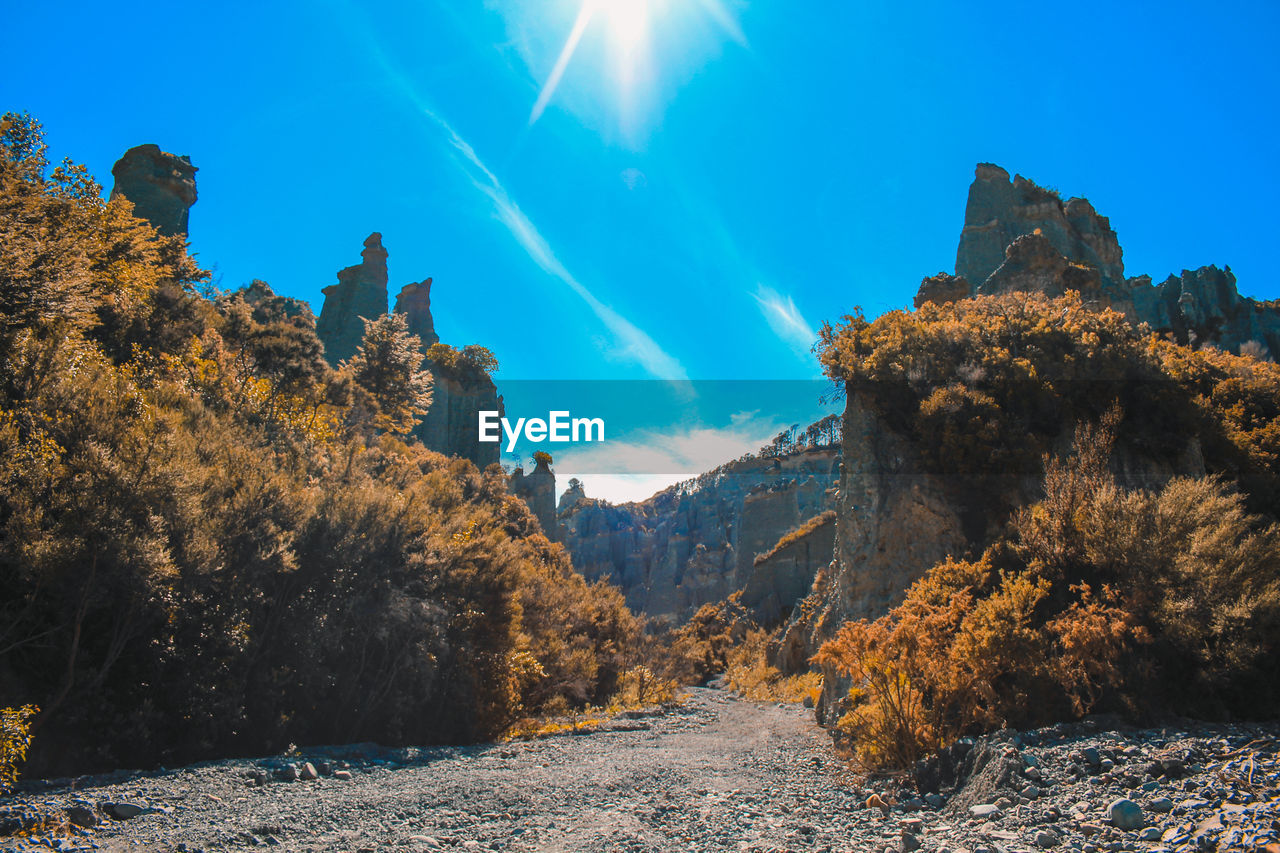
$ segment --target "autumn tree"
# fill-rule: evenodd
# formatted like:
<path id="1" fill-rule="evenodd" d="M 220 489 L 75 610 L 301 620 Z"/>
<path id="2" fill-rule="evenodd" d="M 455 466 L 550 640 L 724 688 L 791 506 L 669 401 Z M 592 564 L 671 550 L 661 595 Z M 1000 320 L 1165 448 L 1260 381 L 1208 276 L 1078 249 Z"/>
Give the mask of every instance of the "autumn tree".
<path id="1" fill-rule="evenodd" d="M 400 435 L 409 434 L 429 408 L 432 394 L 432 380 L 429 371 L 422 369 L 423 357 L 420 339 L 408 331 L 407 320 L 402 314 L 390 313 L 373 320 L 364 319 L 365 337 L 348 364 L 355 383 L 369 393 L 376 407 L 373 422 L 378 429 Z"/>

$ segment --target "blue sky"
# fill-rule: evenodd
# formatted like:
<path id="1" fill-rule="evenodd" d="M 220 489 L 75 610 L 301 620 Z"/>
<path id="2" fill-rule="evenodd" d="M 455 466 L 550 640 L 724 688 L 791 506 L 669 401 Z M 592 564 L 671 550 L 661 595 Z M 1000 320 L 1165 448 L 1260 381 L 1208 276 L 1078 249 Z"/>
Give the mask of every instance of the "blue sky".
<path id="1" fill-rule="evenodd" d="M 1280 8 L 1275 2 L 1006 4 L 701 0 L 588 0 L 556 0 L 484 2 L 69 3 L 11 3 L 0 106 L 30 111 L 45 123 L 56 156 L 71 155 L 110 185 L 110 166 L 127 147 L 148 141 L 193 158 L 201 197 L 191 213 L 191 246 L 229 289 L 257 277 L 314 305 L 339 268 L 357 262 L 363 237 L 380 230 L 390 254 L 391 290 L 432 275 L 435 324 L 446 343 L 488 345 L 502 361 L 498 379 L 582 378 L 809 379 L 818 372 L 807 346 L 812 329 L 860 304 L 870 314 L 908 305 L 922 276 L 951 268 L 974 163 L 987 160 L 1094 203 L 1120 235 L 1128 274 L 1165 275 L 1209 263 L 1231 264 L 1248 296 L 1280 297 L 1276 253 L 1280 160 L 1276 157 Z M 578 22 L 581 36 L 553 92 L 545 86 Z"/>

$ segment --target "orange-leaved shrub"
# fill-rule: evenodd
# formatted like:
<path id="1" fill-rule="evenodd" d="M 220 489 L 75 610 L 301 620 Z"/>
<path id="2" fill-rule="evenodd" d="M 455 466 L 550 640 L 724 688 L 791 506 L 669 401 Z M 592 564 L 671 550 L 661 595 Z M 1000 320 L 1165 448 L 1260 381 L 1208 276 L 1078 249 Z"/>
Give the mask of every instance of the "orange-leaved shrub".
<path id="1" fill-rule="evenodd" d="M 1098 424 L 1079 427 L 1070 457 L 1045 459 L 1044 499 L 1016 515 L 1010 535 L 975 560 L 949 559 L 933 567 L 907 591 L 904 602 L 882 618 L 846 623 L 815 659 L 853 683 L 837 726 L 868 766 L 904 767 L 955 737 L 1007 725 L 1022 726 L 1078 717 L 1091 711 L 1268 714 L 1280 709 L 1280 665 L 1280 527 L 1246 511 L 1243 497 L 1217 478 L 1175 479 L 1156 492 L 1122 489 L 1106 466 L 1119 417 L 1113 411 Z"/>
<path id="2" fill-rule="evenodd" d="M 280 750 L 284 745 L 373 740 L 389 743 L 458 742 L 496 736 L 519 716 L 606 701 L 636 659 L 641 626 L 614 588 L 586 582 L 572 567 L 563 547 L 548 541 L 498 465 L 483 471 L 406 438 L 428 402 L 421 361 L 400 323 L 376 322 L 358 360 L 339 371 L 327 366 L 309 309 L 257 282 L 236 293 L 211 294 L 180 238 L 162 238 L 121 199 L 107 201 L 80 167 L 46 168 L 38 123 L 9 114 L 0 123 L 0 557 L 0 706 L 40 705 L 26 772 L 67 773 Z M 457 356 L 467 369 L 492 370 L 492 356 L 476 347 Z"/>

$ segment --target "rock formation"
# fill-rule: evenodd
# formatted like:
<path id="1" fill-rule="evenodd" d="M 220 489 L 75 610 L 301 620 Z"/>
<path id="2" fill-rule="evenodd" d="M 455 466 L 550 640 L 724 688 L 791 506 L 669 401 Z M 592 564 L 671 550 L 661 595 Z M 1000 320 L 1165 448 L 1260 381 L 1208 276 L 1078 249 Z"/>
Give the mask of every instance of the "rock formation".
<path id="1" fill-rule="evenodd" d="M 361 263 L 338 271 L 338 283 L 323 289 L 324 301 L 316 330 L 325 346 L 325 358 L 335 367 L 355 354 L 363 338 L 364 328 L 363 319 L 372 320 L 387 313 L 388 253 L 381 243 L 381 234 L 375 231 L 365 240 Z"/>
<path id="2" fill-rule="evenodd" d="M 432 279 L 428 278 L 419 283 L 410 283 L 404 286 L 396 298 L 394 312 L 405 315 L 409 331 L 420 338 L 425 348 L 440 341 L 435 331 L 430 306 L 430 291 Z"/>
<path id="3" fill-rule="evenodd" d="M 1064 205 L 1055 192 L 1040 187 L 1019 175 L 1011 183 L 1008 172 L 994 164 L 978 164 L 974 181 L 970 188 L 956 262 L 956 274 L 978 287 L 1005 261 L 1005 249 L 1019 237 L 1039 231 L 1057 251 L 1068 258 L 1095 268 L 1112 285 L 1124 284 L 1122 251 L 1107 218 L 1098 215 L 1087 200 L 1073 198 Z"/>
<path id="4" fill-rule="evenodd" d="M 1146 323 L 1155 331 L 1192 346 L 1210 343 L 1238 353 L 1244 347 L 1257 355 L 1280 360 L 1280 304 L 1241 297 L 1231 270 L 1208 266 L 1172 276 L 1156 287 L 1147 275 L 1125 278 L 1121 246 L 1107 218 L 1098 214 L 1087 200 L 1074 197 L 1063 203 L 1057 194 L 1017 175 L 1011 182 L 1007 171 L 991 164 L 978 164 L 970 190 L 957 255 L 955 276 L 943 273 L 924 279 L 914 301 L 917 308 L 928 302 L 941 304 L 974 295 L 1033 290 L 1055 296 L 1074 289 L 1090 304 L 1119 311 L 1135 324 Z"/>
<path id="5" fill-rule="evenodd" d="M 197 201 L 195 174 L 197 169 L 186 155 L 176 155 L 164 152 L 155 144 L 145 144 L 129 149 L 111 170 L 115 180 L 110 198 L 124 197 L 134 204 L 134 216 L 147 220 L 164 236 L 188 235 L 189 208 Z"/>
<path id="6" fill-rule="evenodd" d="M 555 476 L 546 459 L 541 457 L 537 462 L 533 471 L 526 476 L 522 468 L 517 468 L 511 475 L 510 483 L 512 492 L 523 499 L 538 519 L 546 536 L 554 541 L 559 539 L 556 511 L 555 486 Z"/>
<path id="7" fill-rule="evenodd" d="M 491 378 L 486 375 L 457 377 L 427 363 L 434 380 L 432 404 L 414 433 L 427 447 L 439 452 L 469 459 L 481 469 L 500 461 L 500 442 L 481 443 L 478 439 L 478 420 L 480 411 L 497 411 L 500 417 L 505 414 L 502 398 Z"/>
<path id="8" fill-rule="evenodd" d="M 785 534 L 834 505 L 833 491 L 840 452 L 834 446 L 804 450 L 781 457 L 753 458 L 729 464 L 712 481 L 689 493 L 673 487 L 643 502 L 617 506 L 582 496 L 563 502 L 560 517 L 563 539 L 577 569 L 590 580 L 605 579 L 623 589 L 629 606 L 666 622 L 680 622 L 705 603 L 718 601 L 743 588 L 753 576 L 755 556 L 770 549 Z M 761 604 L 766 600 L 770 580 L 762 575 L 757 581 Z M 794 602 L 779 599 L 768 607 L 781 611 Z"/>
<path id="9" fill-rule="evenodd" d="M 754 559 L 752 571 L 744 587 L 741 602 L 764 624 L 773 624 L 789 615 L 792 607 L 808 595 L 819 573 L 829 567 L 834 553 L 835 513 L 830 511 L 812 519 L 818 523 L 785 545 Z"/>
<path id="10" fill-rule="evenodd" d="M 434 381 L 431 406 L 414 433 L 426 446 L 441 453 L 468 458 L 481 468 L 498 461 L 500 452 L 499 443 L 480 443 L 478 439 L 478 412 L 482 410 L 502 411 L 501 399 L 489 375 L 451 372 L 427 362 Z M 365 240 L 361 263 L 345 268 L 338 273 L 338 283 L 323 289 L 324 301 L 315 330 L 325 346 L 325 358 L 334 367 L 353 356 L 364 337 L 364 319 L 374 319 L 386 313 L 388 306 L 388 252 L 382 245 L 380 233 L 374 232 Z M 410 331 L 421 338 L 424 351 L 438 341 L 430 308 L 431 278 L 406 285 L 397 297 L 395 311 L 404 314 Z"/>

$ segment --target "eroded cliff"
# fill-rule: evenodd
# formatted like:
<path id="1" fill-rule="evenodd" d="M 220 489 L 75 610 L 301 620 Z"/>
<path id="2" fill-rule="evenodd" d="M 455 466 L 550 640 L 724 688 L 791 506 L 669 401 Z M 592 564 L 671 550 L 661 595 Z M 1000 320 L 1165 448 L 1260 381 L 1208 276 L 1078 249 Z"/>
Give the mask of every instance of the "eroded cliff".
<path id="1" fill-rule="evenodd" d="M 563 539 L 577 569 L 589 579 L 605 579 L 623 589 L 629 606 L 661 620 L 678 623 L 704 603 L 719 601 L 747 585 L 755 572 L 754 557 L 772 548 L 784 534 L 833 506 L 839 453 L 836 447 L 819 447 L 777 457 L 750 458 L 727 465 L 710 481 L 691 491 L 670 488 L 645 501 L 617 506 L 585 497 L 578 488 L 569 500 L 563 500 L 560 521 Z M 779 601 L 769 607 L 778 610 L 793 603 Z"/>

